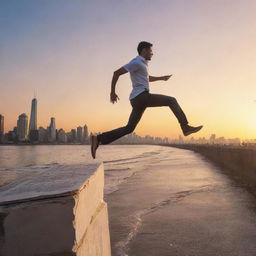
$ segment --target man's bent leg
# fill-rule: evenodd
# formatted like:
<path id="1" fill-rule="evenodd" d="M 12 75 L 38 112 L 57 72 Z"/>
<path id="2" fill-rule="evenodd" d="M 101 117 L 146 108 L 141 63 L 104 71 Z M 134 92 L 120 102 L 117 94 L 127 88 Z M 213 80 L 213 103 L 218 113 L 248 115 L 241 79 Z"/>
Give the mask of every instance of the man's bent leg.
<path id="1" fill-rule="evenodd" d="M 101 144 L 108 144 L 127 134 L 132 132 L 135 128 L 137 124 L 141 118 L 144 111 L 145 111 L 145 107 L 133 107 L 127 125 L 110 131 L 104 132 L 98 135 L 97 136 Z"/>
<path id="2" fill-rule="evenodd" d="M 181 126 L 184 125 L 188 124 L 188 121 L 185 114 L 176 99 L 176 98 L 171 96 L 159 94 L 151 94 L 150 92 L 147 106 L 149 107 L 168 106 L 169 106 L 178 120 Z"/>

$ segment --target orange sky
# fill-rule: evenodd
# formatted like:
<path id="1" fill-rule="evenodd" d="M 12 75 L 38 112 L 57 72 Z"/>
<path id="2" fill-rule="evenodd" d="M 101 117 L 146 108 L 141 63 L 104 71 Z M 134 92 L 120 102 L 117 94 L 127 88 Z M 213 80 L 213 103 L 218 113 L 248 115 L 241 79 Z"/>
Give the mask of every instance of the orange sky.
<path id="1" fill-rule="evenodd" d="M 5 117 L 5 133 L 15 126 L 19 114 L 25 112 L 29 117 L 32 98 L 36 89 L 38 102 L 38 126 L 48 127 L 52 116 L 56 118 L 56 126 L 67 131 L 80 125 L 87 124 L 89 132 L 102 132 L 126 125 L 132 108 L 129 101 L 129 94 L 132 88 L 129 73 L 120 77 L 115 90 L 121 100 L 114 104 L 110 102 L 109 96 L 113 71 L 124 65 L 137 55 L 136 48 L 139 41 L 145 40 L 153 43 L 153 58 L 148 64 L 150 76 L 174 74 L 168 81 L 150 82 L 150 92 L 174 96 L 182 107 L 191 125 L 204 125 L 204 128 L 192 137 L 209 137 L 212 133 L 229 138 L 239 137 L 243 139 L 256 138 L 256 85 L 256 47 L 255 1 L 192 1 L 152 1 L 90 1 L 67 1 L 62 1 L 18 1 L 2 3 L 0 14 L 1 30 L 0 55 L 0 84 L 1 90 L 0 111 Z M 148 107 L 135 130 L 140 136 L 146 135 L 175 138 L 182 134 L 177 119 L 168 107 Z"/>

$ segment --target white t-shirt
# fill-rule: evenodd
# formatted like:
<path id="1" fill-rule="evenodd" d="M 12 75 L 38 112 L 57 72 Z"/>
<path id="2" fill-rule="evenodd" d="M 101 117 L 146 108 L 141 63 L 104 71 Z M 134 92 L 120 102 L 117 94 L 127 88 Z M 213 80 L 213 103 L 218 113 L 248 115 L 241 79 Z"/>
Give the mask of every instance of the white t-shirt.
<path id="1" fill-rule="evenodd" d="M 147 90 L 149 91 L 149 77 L 147 68 L 148 64 L 148 61 L 142 56 L 138 55 L 130 61 L 130 62 L 123 66 L 129 73 L 130 71 L 130 77 L 132 82 L 132 86 L 133 88 L 129 96 L 129 100 L 135 97 L 144 91 Z"/>

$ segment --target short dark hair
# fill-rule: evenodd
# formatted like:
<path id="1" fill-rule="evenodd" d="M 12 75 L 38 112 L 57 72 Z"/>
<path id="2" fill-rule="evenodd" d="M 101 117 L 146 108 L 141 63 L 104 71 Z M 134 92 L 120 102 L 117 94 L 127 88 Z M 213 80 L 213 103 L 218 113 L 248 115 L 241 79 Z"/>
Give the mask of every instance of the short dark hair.
<path id="1" fill-rule="evenodd" d="M 138 54 L 140 55 L 140 53 L 141 53 L 143 48 L 151 48 L 149 47 L 153 46 L 153 44 L 149 42 L 143 41 L 139 42 L 139 43 L 137 47 Z"/>

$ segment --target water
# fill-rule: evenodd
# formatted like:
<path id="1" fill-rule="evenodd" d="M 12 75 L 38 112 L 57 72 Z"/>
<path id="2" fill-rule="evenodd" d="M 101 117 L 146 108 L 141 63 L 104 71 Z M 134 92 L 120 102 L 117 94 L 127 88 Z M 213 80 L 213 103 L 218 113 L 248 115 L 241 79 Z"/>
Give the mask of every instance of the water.
<path id="1" fill-rule="evenodd" d="M 8 180 L 0 180 L 2 184 L 7 183 L 14 179 L 33 174 L 39 166 L 47 168 L 52 165 L 60 163 L 75 163 L 103 161 L 105 170 L 105 179 L 104 198 L 108 205 L 111 242 L 113 256 L 188 256 L 192 255 L 203 256 L 213 255 L 224 256 L 247 256 L 256 255 L 256 226 L 255 199 L 221 172 L 221 170 L 198 154 L 188 150 L 154 145 L 100 145 L 97 151 L 96 159 L 91 158 L 89 145 L 67 145 L 45 146 L 8 146 L 0 147 L 0 172 L 7 173 Z M 32 170 L 28 171 L 28 166 L 33 166 Z"/>
<path id="2" fill-rule="evenodd" d="M 97 149 L 96 159 L 92 158 L 89 145 L 37 145 L 33 146 L 28 145 L 24 146 L 0 146 L 0 171 L 5 174 L 4 180 L 0 175 L 0 186 L 12 181 L 34 173 L 40 168 L 48 168 L 55 164 L 84 163 L 103 162 L 105 167 L 105 193 L 109 193 L 117 189 L 117 185 L 134 173 L 134 167 L 140 163 L 140 159 L 155 154 L 159 151 L 159 147 L 155 145 L 107 145 L 102 145 Z"/>

